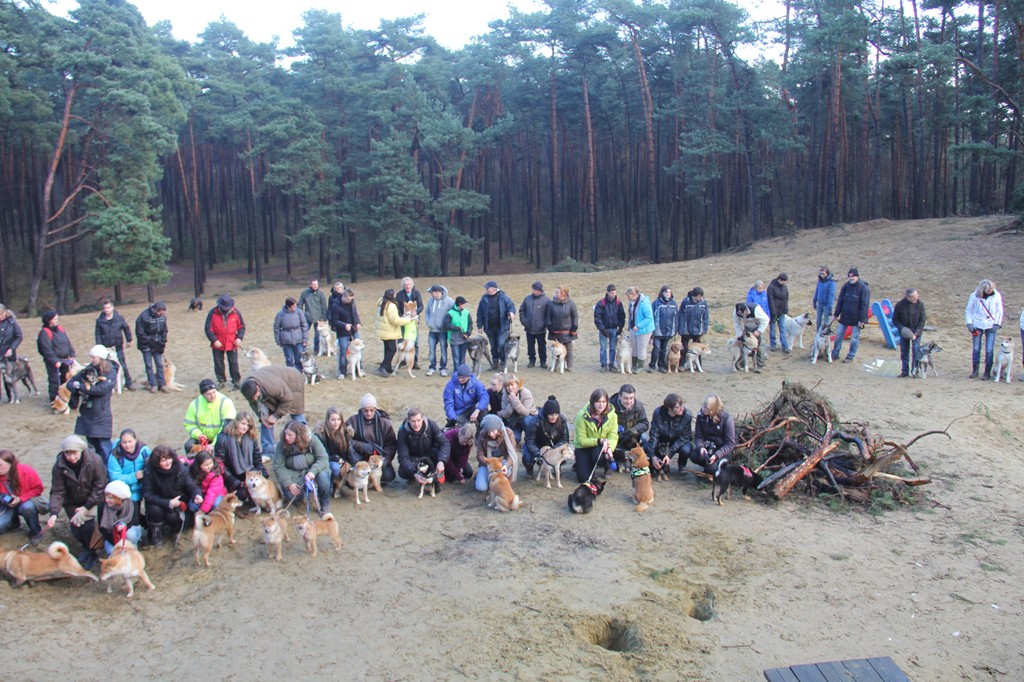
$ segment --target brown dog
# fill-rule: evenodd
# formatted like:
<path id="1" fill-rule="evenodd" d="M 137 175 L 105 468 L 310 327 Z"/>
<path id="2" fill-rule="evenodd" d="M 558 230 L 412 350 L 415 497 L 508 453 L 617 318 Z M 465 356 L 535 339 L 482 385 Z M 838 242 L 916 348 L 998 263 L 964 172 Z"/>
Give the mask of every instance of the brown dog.
<path id="1" fill-rule="evenodd" d="M 169 359 L 165 357 L 163 370 L 164 372 L 165 388 L 171 391 L 181 391 L 184 387 L 183 385 L 175 381 L 176 367 Z"/>
<path id="2" fill-rule="evenodd" d="M 667 355 L 667 371 L 670 373 L 677 373 L 680 371 L 680 367 L 682 354 L 682 342 L 674 341 L 669 345 L 669 349 Z"/>
<path id="3" fill-rule="evenodd" d="M 334 498 L 339 498 L 348 474 L 352 467 L 347 461 L 341 461 L 339 475 L 332 480 L 332 494 Z"/>
<path id="4" fill-rule="evenodd" d="M 288 510 L 279 510 L 271 512 L 268 517 L 261 519 L 263 537 L 264 541 L 268 548 L 268 552 L 269 558 L 273 558 L 277 561 L 281 561 L 281 555 L 283 542 L 290 540 L 287 529 Z"/>
<path id="5" fill-rule="evenodd" d="M 251 498 L 256 507 L 257 514 L 264 510 L 270 512 L 279 509 L 283 506 L 282 496 L 276 484 L 262 475 L 260 471 L 250 471 L 246 473 L 245 483 Z"/>
<path id="6" fill-rule="evenodd" d="M 236 544 L 233 537 L 235 516 L 235 510 L 242 504 L 236 494 L 232 492 L 225 496 L 219 505 L 208 514 L 197 513 L 195 517 L 195 527 L 193 533 L 193 542 L 195 549 L 195 564 L 199 565 L 201 556 L 205 566 L 209 567 L 209 557 L 215 542 L 219 548 L 225 534 L 230 544 Z"/>
<path id="7" fill-rule="evenodd" d="M 383 471 L 383 460 L 381 456 L 375 454 L 368 457 L 368 462 L 370 469 L 369 479 L 371 485 L 375 491 L 382 492 L 382 488 L 381 483 Z"/>
<path id="8" fill-rule="evenodd" d="M 550 369 L 551 372 L 559 371 L 559 373 L 564 373 L 566 367 L 567 347 L 562 343 L 556 340 L 550 340 L 549 345 L 551 350 L 552 362 Z"/>
<path id="9" fill-rule="evenodd" d="M 365 377 L 365 373 L 362 368 L 362 357 L 365 347 L 365 343 L 362 339 L 356 338 L 350 342 L 345 354 L 347 370 L 351 377 L 354 382 L 358 376 Z"/>
<path id="10" fill-rule="evenodd" d="M 155 588 L 145 571 L 145 558 L 130 541 L 125 540 L 115 545 L 114 550 L 110 557 L 101 561 L 101 567 L 100 580 L 106 581 L 116 577 L 124 578 L 127 588 L 127 598 L 133 597 L 134 592 L 134 578 L 140 578 L 150 591 Z M 112 584 L 108 584 L 106 592 L 111 593 Z"/>
<path id="11" fill-rule="evenodd" d="M 19 587 L 27 582 L 32 587 L 35 582 L 70 577 L 80 577 L 98 580 L 95 575 L 83 569 L 75 557 L 71 555 L 66 545 L 58 541 L 50 544 L 45 553 L 20 550 L 0 552 L 0 568 L 15 580 L 15 586 Z"/>
<path id="12" fill-rule="evenodd" d="M 503 471 L 501 458 L 490 457 L 492 458 L 483 458 L 482 462 L 486 464 L 489 472 L 489 490 L 487 498 L 487 505 L 502 512 L 518 510 L 521 505 L 520 497 L 514 493 L 510 481 Z"/>
<path id="13" fill-rule="evenodd" d="M 360 491 L 362 491 L 364 500 L 368 505 L 368 490 L 370 483 L 371 466 L 368 462 L 360 461 L 347 474 L 345 481 L 356 492 L 356 502 L 357 506 L 361 505 L 360 496 Z"/>
<path id="14" fill-rule="evenodd" d="M 647 509 L 654 500 L 654 493 L 648 458 L 642 447 L 638 445 L 628 452 L 626 457 L 630 464 L 633 489 L 633 502 L 637 505 L 634 511 L 641 512 Z"/>
<path id="15" fill-rule="evenodd" d="M 311 519 L 304 515 L 299 515 L 295 517 L 296 528 L 305 541 L 307 551 L 313 556 L 317 556 L 317 538 L 322 535 L 328 535 L 336 551 L 340 552 L 343 544 L 340 538 L 338 525 L 332 513 L 327 513 L 321 520 Z"/>
<path id="16" fill-rule="evenodd" d="M 563 487 L 560 480 L 560 470 L 561 464 L 566 463 L 571 465 L 575 463 L 575 455 L 573 446 L 567 443 L 555 448 L 542 449 L 540 465 L 536 475 L 536 480 L 539 482 L 542 475 L 546 476 L 546 487 L 551 489 L 551 481 L 553 475 L 559 488 Z"/>

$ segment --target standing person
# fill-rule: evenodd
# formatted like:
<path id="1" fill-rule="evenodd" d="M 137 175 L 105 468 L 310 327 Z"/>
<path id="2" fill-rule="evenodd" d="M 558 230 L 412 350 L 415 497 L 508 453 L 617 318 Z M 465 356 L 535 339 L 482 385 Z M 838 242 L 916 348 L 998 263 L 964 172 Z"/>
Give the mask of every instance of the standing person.
<path id="1" fill-rule="evenodd" d="M 20 345 L 23 339 L 23 335 L 19 325 L 13 312 L 4 305 L 0 303 L 0 360 L 17 360 L 17 349 Z"/>
<path id="2" fill-rule="evenodd" d="M 534 473 L 534 467 L 547 451 L 548 449 L 561 447 L 569 442 L 569 436 L 568 419 L 561 413 L 559 403 L 554 395 L 549 395 L 542 408 L 540 417 L 530 420 L 523 446 L 523 462 L 528 474 L 532 477 Z"/>
<path id="3" fill-rule="evenodd" d="M 490 280 L 484 284 L 485 292 L 478 305 L 477 314 L 477 325 L 479 333 L 487 335 L 491 348 L 492 370 L 499 366 L 504 367 L 505 363 L 504 345 L 509 335 L 511 323 L 515 318 L 516 312 L 515 304 L 507 294 L 499 288 L 496 281 Z"/>
<path id="4" fill-rule="evenodd" d="M 272 466 L 286 504 L 304 492 L 307 480 L 314 482 L 318 504 L 317 510 L 321 518 L 328 513 L 331 494 L 331 471 L 327 454 L 322 442 L 313 436 L 305 423 L 293 419 L 285 427 L 275 447 Z M 306 501 L 309 505 L 312 501 L 307 494 Z"/>
<path id="5" fill-rule="evenodd" d="M 781 273 L 770 282 L 767 289 L 767 293 L 769 301 L 769 307 L 768 311 L 770 316 L 769 329 L 769 335 L 771 350 L 776 351 L 776 330 L 778 333 L 778 341 L 781 345 L 783 354 L 790 354 L 788 339 L 786 334 L 784 316 L 788 315 L 789 309 L 788 274 Z"/>
<path id="6" fill-rule="evenodd" d="M 57 396 L 59 388 L 75 361 L 75 350 L 64 329 L 60 324 L 59 316 L 56 311 L 50 310 L 42 313 L 42 327 L 37 337 L 37 349 L 42 357 L 47 371 L 49 400 L 52 402 Z"/>
<path id="7" fill-rule="evenodd" d="M 334 305 L 336 301 L 340 300 L 346 288 L 343 283 L 339 281 L 334 283 L 327 301 L 328 312 L 333 305 Z"/>
<path id="8" fill-rule="evenodd" d="M 417 323 L 418 316 L 407 316 L 400 313 L 397 303 L 394 289 L 388 288 L 384 293 L 378 304 L 375 330 L 378 337 L 383 343 L 384 351 L 383 358 L 378 369 L 378 374 L 383 377 L 391 377 L 391 367 L 394 356 L 397 351 L 397 342 L 403 335 L 403 326 Z"/>
<path id="9" fill-rule="evenodd" d="M 539 355 L 541 369 L 547 369 L 547 359 L 545 337 L 547 314 L 551 299 L 544 293 L 543 284 L 539 281 L 535 281 L 532 286 L 531 293 L 524 298 L 519 309 L 519 319 L 523 325 L 526 336 L 528 357 L 529 361 L 528 368 L 536 367 L 536 361 Z"/>
<path id="10" fill-rule="evenodd" d="M 653 340 L 651 360 L 648 366 L 649 371 L 657 370 L 662 373 L 667 373 L 667 353 L 671 342 L 676 332 L 676 321 L 678 309 L 671 287 L 667 285 L 662 285 L 658 296 L 652 303 L 652 313 L 654 328 L 652 335 Z"/>
<path id="11" fill-rule="evenodd" d="M 359 316 L 354 298 L 355 294 L 353 290 L 346 287 L 336 299 L 332 294 L 328 315 L 329 321 L 338 341 L 338 368 L 337 379 L 344 379 L 348 370 L 346 354 L 351 341 L 358 336 L 361 328 Z"/>
<path id="12" fill-rule="evenodd" d="M 638 287 L 631 286 L 627 288 L 628 310 L 628 326 L 632 350 L 632 366 L 636 367 L 636 371 L 645 364 L 647 357 L 647 348 L 655 328 L 654 323 L 652 305 L 648 296 L 640 292 Z M 651 372 L 654 370 L 648 367 L 646 371 Z"/>
<path id="13" fill-rule="evenodd" d="M 137 503 L 142 501 L 142 483 L 147 461 L 151 453 L 149 446 L 141 442 L 133 429 L 127 428 L 121 431 L 118 442 L 114 447 L 107 461 L 107 476 L 110 481 L 119 480 L 127 484 L 131 492 L 131 499 Z"/>
<path id="14" fill-rule="evenodd" d="M 107 359 L 107 348 L 96 344 L 90 351 L 90 365 L 79 372 L 68 381 L 68 388 L 71 394 L 68 405 L 73 409 L 77 406 L 79 413 L 75 427 L 75 434 L 84 437 L 101 457 L 105 465 L 112 448 L 113 419 L 111 409 L 111 395 L 116 385 L 117 377 L 117 369 Z M 99 377 L 93 384 L 87 379 L 87 371 L 91 366 Z"/>
<path id="15" fill-rule="evenodd" d="M 323 293 L 320 289 L 318 280 L 314 278 L 309 281 L 309 286 L 300 295 L 298 302 L 299 309 L 305 316 L 309 329 L 313 334 L 313 348 L 316 355 L 320 355 L 320 336 L 316 324 L 321 321 L 328 321 L 328 305 Z M 308 337 L 304 337 L 304 342 Z"/>
<path id="16" fill-rule="evenodd" d="M 618 335 L 622 332 L 626 321 L 626 315 L 622 304 L 617 297 L 617 290 L 615 284 L 609 284 L 606 288 L 606 294 L 594 305 L 594 322 L 599 334 L 599 358 L 602 372 L 609 371 L 613 366 Z"/>
<path id="17" fill-rule="evenodd" d="M 454 305 L 448 312 L 444 321 L 444 326 L 448 334 L 448 342 L 451 347 L 453 366 L 453 371 L 464 364 L 467 340 L 470 332 L 473 327 L 472 317 L 467 309 L 467 300 L 461 296 L 456 296 Z"/>
<path id="18" fill-rule="evenodd" d="M 241 313 L 235 308 L 232 296 L 225 294 L 219 297 L 216 306 L 208 313 L 204 328 L 205 333 L 211 344 L 215 374 L 218 389 L 223 388 L 226 382 L 225 360 L 226 358 L 234 390 L 239 390 L 241 375 L 238 364 L 238 349 L 244 337 L 246 328 Z"/>
<path id="19" fill-rule="evenodd" d="M 428 344 L 429 366 L 426 373 L 429 377 L 438 369 L 442 377 L 447 377 L 448 341 L 448 333 L 445 329 L 445 322 L 449 312 L 455 305 L 454 300 L 449 296 L 446 287 L 435 283 L 429 288 L 430 298 L 426 306 L 426 321 L 428 328 Z M 436 356 L 438 347 L 440 348 L 440 357 Z"/>
<path id="20" fill-rule="evenodd" d="M 415 302 L 416 306 L 415 314 L 418 326 L 418 320 L 424 309 L 424 303 L 420 292 L 415 287 L 414 280 L 409 277 L 404 277 L 401 282 L 401 288 L 397 293 L 396 298 L 399 314 L 405 314 L 405 304 L 411 302 Z M 414 362 L 411 369 L 416 370 L 420 369 L 418 362 L 418 334 L 410 337 L 414 339 L 415 349 Z"/>
<path id="21" fill-rule="evenodd" d="M 757 280 L 748 292 L 745 302 L 759 305 L 766 314 L 770 315 L 770 309 L 767 291 L 765 285 L 762 280 Z"/>
<path id="22" fill-rule="evenodd" d="M 447 422 L 446 426 L 460 426 L 467 423 L 477 423 L 480 417 L 487 413 L 489 402 L 488 391 L 484 385 L 472 372 L 471 368 L 464 363 L 459 365 L 456 371 L 447 383 L 443 392 L 443 404 Z"/>
<path id="23" fill-rule="evenodd" d="M 682 357 L 685 361 L 690 341 L 700 343 L 703 336 L 707 333 L 709 326 L 709 308 L 707 302 L 704 298 L 704 290 L 700 287 L 694 287 L 687 295 L 680 305 L 677 319 L 676 328 L 682 344 Z"/>
<path id="24" fill-rule="evenodd" d="M 55 525 L 62 508 L 68 517 L 72 536 L 82 545 L 84 551 L 77 556 L 79 562 L 87 571 L 96 564 L 96 553 L 90 546 L 95 523 L 96 507 L 102 501 L 104 488 L 107 483 L 106 469 L 100 457 L 80 437 L 72 435 L 61 441 L 61 452 L 57 457 L 52 470 L 49 504 L 49 517 L 45 528 L 52 529 Z"/>
<path id="25" fill-rule="evenodd" d="M 0 533 L 16 528 L 24 522 L 29 541 L 35 546 L 42 532 L 38 516 L 37 500 L 41 506 L 44 502 L 42 497 L 44 489 L 40 476 L 31 466 L 20 462 L 13 452 L 5 449 L 0 451 Z"/>
<path id="26" fill-rule="evenodd" d="M 836 288 L 836 282 L 829 267 L 824 265 L 820 267 L 812 301 L 816 317 L 816 332 L 828 324 L 835 304 Z"/>
<path id="27" fill-rule="evenodd" d="M 158 391 L 168 394 L 169 390 L 165 385 L 164 366 L 163 354 L 168 340 L 168 331 L 166 319 L 167 305 L 162 301 L 157 301 L 139 314 L 135 323 L 135 331 L 138 349 L 142 353 L 148 384 L 148 389 L 151 393 Z"/>
<path id="28" fill-rule="evenodd" d="M 848 280 L 842 287 L 837 297 L 833 320 L 838 320 L 838 324 L 831 358 L 836 361 L 839 357 L 847 327 L 852 329 L 849 353 L 843 360 L 844 364 L 853 361 L 859 346 L 859 338 L 860 332 L 867 323 L 870 298 L 870 291 L 867 283 L 861 280 L 857 268 L 851 267 L 848 272 Z"/>
<path id="29" fill-rule="evenodd" d="M 983 278 L 969 298 L 965 310 L 965 321 L 968 331 L 972 336 L 972 372 L 969 378 L 976 378 L 978 374 L 982 340 L 984 336 L 985 360 L 984 380 L 991 378 L 994 347 L 997 333 L 1002 324 L 1004 311 L 1001 294 L 997 291 L 993 282 Z"/>
<path id="30" fill-rule="evenodd" d="M 450 453 L 450 444 L 440 426 L 434 421 L 424 416 L 421 409 L 414 407 L 408 410 L 406 419 L 397 431 L 397 453 L 399 465 L 398 476 L 407 481 L 415 481 L 422 484 L 423 480 L 418 477 L 417 465 L 419 460 L 423 458 L 429 459 L 434 467 L 439 481 L 443 483 L 445 476 L 445 469 Z"/>
<path id="31" fill-rule="evenodd" d="M 607 392 L 601 387 L 592 392 L 588 404 L 581 409 L 576 418 L 574 439 L 576 460 L 575 468 L 578 482 L 583 483 L 589 481 L 598 465 L 603 463 L 606 471 L 614 461 L 613 454 L 618 442 L 618 423 L 615 411 L 611 406 Z"/>
<path id="32" fill-rule="evenodd" d="M 754 372 L 760 373 L 760 367 L 766 366 L 766 357 L 764 339 L 764 333 L 769 324 L 769 316 L 757 303 L 736 303 L 733 314 L 734 330 L 736 339 L 741 341 L 745 332 L 751 332 L 758 340 L 757 352 L 758 366 L 754 368 Z"/>
<path id="33" fill-rule="evenodd" d="M 131 328 L 114 306 L 110 299 L 105 299 L 102 303 L 102 311 L 95 323 L 95 340 L 96 344 L 115 349 L 118 361 L 123 372 L 126 390 L 134 391 L 135 389 L 126 361 L 124 351 L 124 346 L 131 346 L 133 338 Z"/>
<path id="34" fill-rule="evenodd" d="M 276 445 L 274 431 L 276 422 L 288 415 L 295 421 L 305 422 L 304 409 L 304 392 L 305 382 L 301 372 L 293 368 L 274 366 L 269 366 L 253 370 L 241 385 L 241 393 L 247 400 L 252 410 L 260 419 L 262 451 L 266 453 L 273 452 Z"/>
<path id="35" fill-rule="evenodd" d="M 273 325 L 274 338 L 276 345 L 282 348 L 286 366 L 301 370 L 301 356 L 304 351 L 304 345 L 308 335 L 309 323 L 302 311 L 298 310 L 296 298 L 287 297 L 281 310 L 276 314 Z"/>
<path id="36" fill-rule="evenodd" d="M 549 340 L 557 340 L 566 347 L 565 367 L 566 371 L 572 371 L 573 365 L 573 345 L 578 336 L 578 312 L 575 302 L 570 298 L 568 286 L 558 286 L 555 295 L 548 307 L 546 322 Z"/>
<path id="37" fill-rule="evenodd" d="M 920 348 L 921 336 L 927 319 L 924 303 L 920 300 L 918 291 L 914 288 L 908 288 L 905 293 L 905 297 L 898 302 L 894 307 L 892 319 L 894 325 L 900 333 L 901 378 L 909 377 L 910 364 Z"/>
<path id="38" fill-rule="evenodd" d="M 652 474 L 663 470 L 667 474 L 670 470 L 671 458 L 676 455 L 680 476 L 685 473 L 686 465 L 693 452 L 692 433 L 693 414 L 685 407 L 682 397 L 674 393 L 670 393 L 665 396 L 662 405 L 654 410 L 649 437 L 645 445 L 645 451 L 651 464 Z"/>
<path id="39" fill-rule="evenodd" d="M 372 394 L 367 393 L 360 400 L 359 411 L 347 420 L 346 426 L 351 429 L 352 436 L 351 441 L 352 449 L 358 461 L 365 461 L 375 454 L 383 459 L 382 484 L 386 485 L 395 479 L 396 474 L 393 463 L 397 450 L 397 438 L 393 425 L 387 412 L 378 408 L 377 401 Z"/>
<path id="40" fill-rule="evenodd" d="M 695 421 L 694 442 L 691 461 L 712 476 L 716 468 L 716 463 L 723 459 L 730 458 L 737 444 L 734 418 L 725 410 L 723 401 L 715 394 L 710 394 L 705 399 Z"/>
<path id="41" fill-rule="evenodd" d="M 218 434 L 214 444 L 214 456 L 221 462 L 226 490 L 235 492 L 241 500 L 248 501 L 250 497 L 245 482 L 245 477 L 248 471 L 260 471 L 264 477 L 270 478 L 263 460 L 256 418 L 251 411 L 243 410 L 224 426 L 223 430 Z"/>
<path id="42" fill-rule="evenodd" d="M 164 445 L 156 445 L 151 454 L 143 480 L 142 494 L 146 507 L 146 516 L 149 527 L 150 541 L 154 547 L 162 547 L 165 529 L 172 532 L 180 528 L 184 521 L 184 514 L 189 508 L 196 509 L 203 499 L 202 491 L 189 474 L 187 466 L 177 457 L 172 449 Z"/>
<path id="43" fill-rule="evenodd" d="M 188 404 L 184 420 L 184 427 L 189 437 L 183 446 L 184 452 L 190 452 L 193 447 L 205 441 L 205 450 L 213 452 L 216 439 L 228 422 L 236 418 L 236 409 L 231 399 L 217 390 L 216 386 L 211 379 L 203 379 L 199 385 L 199 395 Z"/>

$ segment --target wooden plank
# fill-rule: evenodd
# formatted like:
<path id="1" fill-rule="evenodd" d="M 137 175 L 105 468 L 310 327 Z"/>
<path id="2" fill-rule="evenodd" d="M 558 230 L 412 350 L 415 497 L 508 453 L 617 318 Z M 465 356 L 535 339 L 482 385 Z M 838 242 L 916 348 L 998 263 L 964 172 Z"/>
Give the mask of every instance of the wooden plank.
<path id="1" fill-rule="evenodd" d="M 876 657 L 869 659 L 858 659 L 797 665 L 786 668 L 767 669 L 763 672 L 767 682 L 910 682 L 909 678 L 890 657 Z"/>
<path id="2" fill-rule="evenodd" d="M 866 660 L 885 682 L 910 682 L 909 677 L 899 667 L 891 657 L 876 657 L 867 659 Z"/>
<path id="3" fill-rule="evenodd" d="M 816 666 L 827 682 L 854 682 L 856 678 L 843 666 L 842 662 L 822 662 Z"/>
<path id="4" fill-rule="evenodd" d="M 871 665 L 864 659 L 854 659 L 841 662 L 848 672 L 853 673 L 853 679 L 859 682 L 885 682 L 881 676 L 875 672 Z"/>
<path id="5" fill-rule="evenodd" d="M 790 669 L 794 674 L 799 682 L 828 682 L 819 670 L 815 664 L 799 665 L 791 666 Z"/>
<path id="6" fill-rule="evenodd" d="M 762 672 L 768 682 L 800 682 L 798 679 L 789 668 L 778 668 L 774 669 L 767 669 Z"/>

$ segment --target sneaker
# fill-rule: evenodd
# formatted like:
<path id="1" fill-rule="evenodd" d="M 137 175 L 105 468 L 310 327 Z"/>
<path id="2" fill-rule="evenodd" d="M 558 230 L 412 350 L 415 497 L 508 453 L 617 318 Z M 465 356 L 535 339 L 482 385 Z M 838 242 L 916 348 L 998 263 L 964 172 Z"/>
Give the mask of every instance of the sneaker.
<path id="1" fill-rule="evenodd" d="M 660 373 L 665 374 L 669 373 L 668 372 L 667 368 L 659 367 L 657 371 Z"/>
<path id="2" fill-rule="evenodd" d="M 133 392 L 137 390 L 135 386 L 133 384 L 129 384 L 125 386 L 125 390 L 131 391 Z"/>
<path id="3" fill-rule="evenodd" d="M 534 368 L 536 363 L 535 362 L 534 360 L 530 360 L 527 367 L 530 368 Z"/>
<path id="4" fill-rule="evenodd" d="M 540 368 L 543 369 L 549 369 L 549 367 L 545 360 L 540 363 Z"/>
<path id="5" fill-rule="evenodd" d="M 420 370 L 421 368 L 415 361 L 411 369 L 414 370 Z"/>
<path id="6" fill-rule="evenodd" d="M 447 377 L 448 375 L 448 373 L 446 369 L 442 369 L 439 371 L 439 375 L 442 377 Z"/>
<path id="7" fill-rule="evenodd" d="M 844 363 L 849 363 L 853 361 L 854 359 L 855 358 L 851 356 L 847 356 L 841 361 Z"/>
<path id="8" fill-rule="evenodd" d="M 426 376 L 432 376 L 435 372 L 436 371 L 432 368 L 429 368 L 426 372 Z M 416 369 L 415 367 L 414 365 L 414 369 Z"/>
<path id="9" fill-rule="evenodd" d="M 160 386 L 158 389 L 159 392 L 166 394 L 170 393 L 170 390 L 165 386 Z"/>
<path id="10" fill-rule="evenodd" d="M 601 367 L 600 372 L 604 373 L 608 372 L 608 366 L 606 365 L 601 365 Z"/>
<path id="11" fill-rule="evenodd" d="M 978 371 L 976 368 L 969 376 L 969 378 L 973 379 L 978 377 Z"/>
<path id="12" fill-rule="evenodd" d="M 218 381 L 217 384 L 217 389 L 220 390 L 224 388 L 226 384 L 226 381 Z"/>
<path id="13" fill-rule="evenodd" d="M 233 382 L 232 385 L 233 390 L 238 391 L 240 391 L 240 384 L 236 382 Z"/>
<path id="14" fill-rule="evenodd" d="M 909 378 L 909 373 L 905 372 L 901 372 L 898 376 L 898 378 Z"/>
<path id="15" fill-rule="evenodd" d="M 383 368 L 378 368 L 378 375 L 382 377 L 386 378 L 391 376 L 390 372 Z"/>
<path id="16" fill-rule="evenodd" d="M 653 373 L 655 370 L 651 367 L 649 366 L 645 368 L 645 371 L 648 373 Z"/>
<path id="17" fill-rule="evenodd" d="M 155 386 L 148 386 L 147 389 L 150 393 L 156 393 L 157 391 L 157 387 Z"/>
<path id="18" fill-rule="evenodd" d="M 791 351 L 790 350 L 789 348 L 783 348 L 782 350 L 783 354 L 788 355 L 789 355 Z"/>

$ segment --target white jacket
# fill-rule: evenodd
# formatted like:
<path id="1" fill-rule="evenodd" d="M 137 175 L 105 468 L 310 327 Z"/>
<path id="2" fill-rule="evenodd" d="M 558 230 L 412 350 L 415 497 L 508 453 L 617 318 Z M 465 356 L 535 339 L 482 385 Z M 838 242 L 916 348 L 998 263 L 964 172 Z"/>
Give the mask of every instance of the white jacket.
<path id="1" fill-rule="evenodd" d="M 986 299 L 979 299 L 975 292 L 970 295 L 965 311 L 965 324 L 981 330 L 987 330 L 997 325 L 1001 327 L 1003 319 L 1003 307 L 1001 294 L 996 291 Z"/>
<path id="2" fill-rule="evenodd" d="M 757 323 L 756 332 L 763 333 L 768 327 L 770 319 L 766 313 L 759 304 L 755 304 L 747 303 L 748 306 L 753 306 L 754 318 Z M 736 338 L 742 337 L 745 330 L 745 320 L 750 318 L 742 318 L 737 316 L 734 310 L 733 317 Z"/>

